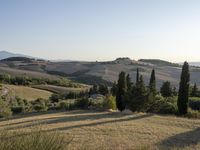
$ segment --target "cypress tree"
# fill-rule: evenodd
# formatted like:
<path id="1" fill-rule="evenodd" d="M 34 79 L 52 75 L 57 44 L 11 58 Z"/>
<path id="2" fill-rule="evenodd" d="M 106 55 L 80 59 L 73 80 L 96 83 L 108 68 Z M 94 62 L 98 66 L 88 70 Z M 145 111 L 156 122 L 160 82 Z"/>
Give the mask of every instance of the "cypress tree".
<path id="1" fill-rule="evenodd" d="M 127 89 L 126 76 L 125 72 L 121 72 L 119 75 L 119 77 L 117 87 L 118 91 L 117 89 L 116 102 L 118 110 L 123 111 L 126 107 L 126 95 Z"/>
<path id="2" fill-rule="evenodd" d="M 163 97 L 171 97 L 173 93 L 172 89 L 171 84 L 169 81 L 165 81 L 167 82 L 164 82 L 160 89 L 160 92 Z"/>
<path id="3" fill-rule="evenodd" d="M 130 102 L 130 109 L 133 111 L 140 111 L 144 110 L 145 104 L 147 96 L 146 88 L 143 80 L 143 76 L 141 75 L 139 78 L 139 79 L 138 83 L 134 86 L 134 89 L 132 94 L 132 98 Z"/>
<path id="4" fill-rule="evenodd" d="M 184 62 L 184 64 L 182 68 L 181 79 L 179 87 L 179 91 L 177 104 L 179 112 L 181 115 L 186 114 L 187 114 L 188 110 L 188 105 L 189 89 L 190 74 L 189 71 L 189 64 L 186 62 Z"/>
<path id="5" fill-rule="evenodd" d="M 140 79 L 139 70 L 139 68 L 137 68 L 136 80 L 136 84 L 138 84 Z"/>
<path id="6" fill-rule="evenodd" d="M 116 82 L 114 82 L 112 88 L 111 87 L 111 92 L 113 96 L 116 96 L 117 92 L 117 86 Z"/>
<path id="7" fill-rule="evenodd" d="M 144 83 L 143 76 L 141 74 L 140 76 L 138 84 L 138 88 L 141 95 L 142 94 L 146 93 L 146 88 Z"/>
<path id="8" fill-rule="evenodd" d="M 106 85 L 102 84 L 100 84 L 99 87 L 99 93 L 103 95 L 107 95 L 109 92 L 108 87 Z"/>
<path id="9" fill-rule="evenodd" d="M 127 91 L 131 91 L 131 90 L 132 85 L 129 73 L 126 77 L 127 89 Z"/>
<path id="10" fill-rule="evenodd" d="M 94 94 L 98 94 L 99 91 L 98 86 L 99 85 L 94 84 L 92 88 L 91 87 L 89 93 L 90 95 Z"/>
<path id="11" fill-rule="evenodd" d="M 156 83 L 155 70 L 153 69 L 151 74 L 149 86 L 150 93 L 153 93 L 151 94 L 156 95 Z"/>
<path id="12" fill-rule="evenodd" d="M 192 97 L 196 97 L 197 95 L 198 89 L 196 83 L 195 83 L 192 89 L 191 95 Z"/>

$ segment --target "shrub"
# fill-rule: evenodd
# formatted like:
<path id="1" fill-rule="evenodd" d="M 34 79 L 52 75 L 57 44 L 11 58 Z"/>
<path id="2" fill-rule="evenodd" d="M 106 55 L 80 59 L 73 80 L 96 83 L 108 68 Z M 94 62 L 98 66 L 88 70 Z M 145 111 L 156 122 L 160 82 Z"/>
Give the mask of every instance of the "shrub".
<path id="1" fill-rule="evenodd" d="M 194 110 L 189 109 L 187 115 L 186 113 L 185 117 L 192 118 L 200 119 L 200 111 Z"/>
<path id="2" fill-rule="evenodd" d="M 196 97 L 193 97 L 189 98 L 189 107 L 194 110 L 199 110 L 200 112 L 200 98 Z"/>
<path id="3" fill-rule="evenodd" d="M 86 109 L 90 106 L 91 102 L 90 103 L 89 99 L 85 98 L 81 99 L 79 99 L 75 102 L 75 106 L 78 108 L 82 109 Z"/>
<path id="4" fill-rule="evenodd" d="M 61 135 L 56 132 L 43 132 L 40 128 L 38 129 L 32 129 L 30 133 L 26 133 L 20 130 L 21 131 L 15 131 L 13 132 L 5 130 L 3 132 L 1 129 L 0 134 L 0 150 L 64 150 L 67 145 L 70 141 L 69 139 L 66 143 L 64 140 L 64 136 Z"/>
<path id="5" fill-rule="evenodd" d="M 13 106 L 12 108 L 11 106 L 11 110 L 14 114 L 18 114 L 24 112 L 24 109 L 26 109 L 22 106 Z"/>
<path id="6" fill-rule="evenodd" d="M 63 100 L 63 101 L 58 102 L 56 105 L 56 109 L 59 110 L 69 110 L 70 108 L 69 109 L 70 105 L 70 102 L 68 101 Z"/>
<path id="7" fill-rule="evenodd" d="M 47 111 L 48 109 L 48 107 L 44 105 L 40 104 L 37 104 L 33 106 L 33 109 L 38 112 Z"/>
<path id="8" fill-rule="evenodd" d="M 116 104 L 116 98 L 114 96 L 110 95 L 108 95 L 104 101 L 103 105 L 105 109 L 109 109 L 116 110 L 117 109 Z"/>
<path id="9" fill-rule="evenodd" d="M 66 101 L 63 101 L 59 102 L 59 108 L 62 109 L 66 109 L 67 105 L 67 102 Z"/>
<path id="10" fill-rule="evenodd" d="M 176 114 L 177 112 L 177 107 L 175 102 L 175 98 L 173 97 L 165 98 L 165 99 L 162 97 L 156 97 L 156 99 L 154 103 L 152 105 L 148 111 L 149 112 L 153 113 L 168 114 Z"/>
<path id="11" fill-rule="evenodd" d="M 33 106 L 33 109 L 38 112 L 43 111 L 47 111 L 48 109 L 48 100 L 42 99 L 40 98 L 36 100 L 37 101 L 32 102 Z"/>
<path id="12" fill-rule="evenodd" d="M 12 100 L 10 104 L 9 104 L 11 109 L 14 114 L 17 114 L 25 112 L 29 112 L 33 109 L 31 109 L 31 104 L 28 100 L 19 98 L 20 97 L 14 97 L 16 98 Z"/>
<path id="13" fill-rule="evenodd" d="M 10 108 L 6 103 L 5 101 L 4 103 L 4 101 L 0 99 L 0 118 L 7 117 L 11 116 L 12 114 L 12 112 Z"/>
<path id="14" fill-rule="evenodd" d="M 51 102 L 54 102 L 52 103 L 57 102 L 58 102 L 60 98 L 59 94 L 52 94 L 50 98 Z"/>

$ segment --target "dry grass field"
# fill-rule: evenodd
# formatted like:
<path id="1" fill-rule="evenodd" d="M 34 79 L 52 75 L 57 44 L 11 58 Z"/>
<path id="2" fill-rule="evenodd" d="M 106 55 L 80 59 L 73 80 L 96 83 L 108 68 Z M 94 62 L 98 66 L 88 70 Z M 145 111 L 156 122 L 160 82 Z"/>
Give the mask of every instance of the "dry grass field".
<path id="1" fill-rule="evenodd" d="M 74 92 L 78 92 L 90 90 L 88 89 L 91 87 L 87 86 L 80 88 L 66 87 L 59 86 L 49 85 L 35 85 L 31 87 L 39 89 L 43 90 L 45 90 L 55 93 L 59 93 Z"/>
<path id="2" fill-rule="evenodd" d="M 52 75 L 42 72 L 35 71 L 25 70 L 18 69 L 12 68 L 10 68 L 6 66 L 7 67 L 0 66 L 0 72 L 4 74 L 8 74 L 12 76 L 21 76 L 19 77 L 24 76 L 26 76 L 34 78 L 36 77 L 38 78 L 42 78 L 54 80 L 59 80 L 60 78 L 60 77 Z"/>
<path id="3" fill-rule="evenodd" d="M 80 111 L 64 112 L 57 112 L 34 114 L 24 115 L 15 117 L 8 120 L 0 120 L 0 130 L 5 130 L 14 131 L 22 130 L 27 131 L 31 128 L 40 125 L 44 132 L 48 132 L 57 131 L 61 134 L 65 136 L 66 139 L 71 139 L 70 144 L 66 146 L 66 149 L 83 150 L 93 150 L 97 149 L 101 150 L 105 149 L 118 150 L 134 149 L 138 150 L 139 149 L 143 150 L 150 149 L 183 149 L 196 150 L 200 149 L 200 120 L 190 119 L 184 118 L 180 118 L 173 116 L 162 116 L 151 114 L 140 113 L 126 114 L 122 114 L 119 112 L 102 112 L 86 111 L 78 110 Z"/>
<path id="4" fill-rule="evenodd" d="M 24 86 L 9 85 L 5 84 L 7 85 L 3 85 L 4 88 L 8 90 L 8 92 L 10 95 L 20 97 L 20 98 L 30 100 L 30 101 L 35 100 L 39 98 L 49 99 L 49 98 L 52 94 L 51 92 L 43 90 L 33 88 Z"/>

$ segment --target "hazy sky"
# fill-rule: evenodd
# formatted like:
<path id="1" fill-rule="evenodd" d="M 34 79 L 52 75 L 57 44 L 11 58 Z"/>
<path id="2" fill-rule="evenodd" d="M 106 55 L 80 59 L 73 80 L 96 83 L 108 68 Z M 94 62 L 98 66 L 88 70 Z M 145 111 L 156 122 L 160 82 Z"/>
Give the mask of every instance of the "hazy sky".
<path id="1" fill-rule="evenodd" d="M 0 50 L 5 50 L 13 52 L 20 53 L 51 59 L 93 60 L 109 60 L 125 56 L 135 59 L 142 58 L 158 58 L 178 62 L 185 60 L 192 61 L 200 61 L 200 0 L 0 0 Z"/>

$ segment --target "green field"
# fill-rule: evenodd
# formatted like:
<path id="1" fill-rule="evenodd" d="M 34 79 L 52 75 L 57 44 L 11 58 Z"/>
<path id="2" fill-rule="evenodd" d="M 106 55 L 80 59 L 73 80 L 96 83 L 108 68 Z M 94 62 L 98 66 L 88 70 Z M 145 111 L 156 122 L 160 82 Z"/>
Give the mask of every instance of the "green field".
<path id="1" fill-rule="evenodd" d="M 114 150 L 122 150 L 126 149 L 145 150 L 152 149 L 150 150 L 161 149 L 175 149 L 196 150 L 200 149 L 200 120 L 181 118 L 173 116 L 163 116 L 143 113 L 139 113 L 123 114 L 119 112 L 106 112 L 86 111 L 80 111 L 65 112 L 61 112 L 43 113 L 33 114 L 18 116 L 15 118 L 7 120 L 0 120 L 0 130 L 18 131 L 21 130 L 28 131 L 32 127 L 37 127 L 37 125 L 40 125 L 44 132 L 58 131 L 58 133 L 64 135 L 66 139 L 72 139 L 69 145 L 66 146 L 66 149 L 83 150 L 94 150 L 96 149 L 101 150 L 105 150 L 109 149 Z"/>
<path id="2" fill-rule="evenodd" d="M 38 98 L 49 99 L 49 98 L 52 94 L 52 92 L 47 91 L 33 88 L 24 86 L 9 85 L 5 84 L 7 85 L 3 85 L 4 88 L 8 90 L 8 94 L 14 96 L 21 97 L 19 98 L 30 100 L 30 101 L 38 99 Z"/>

